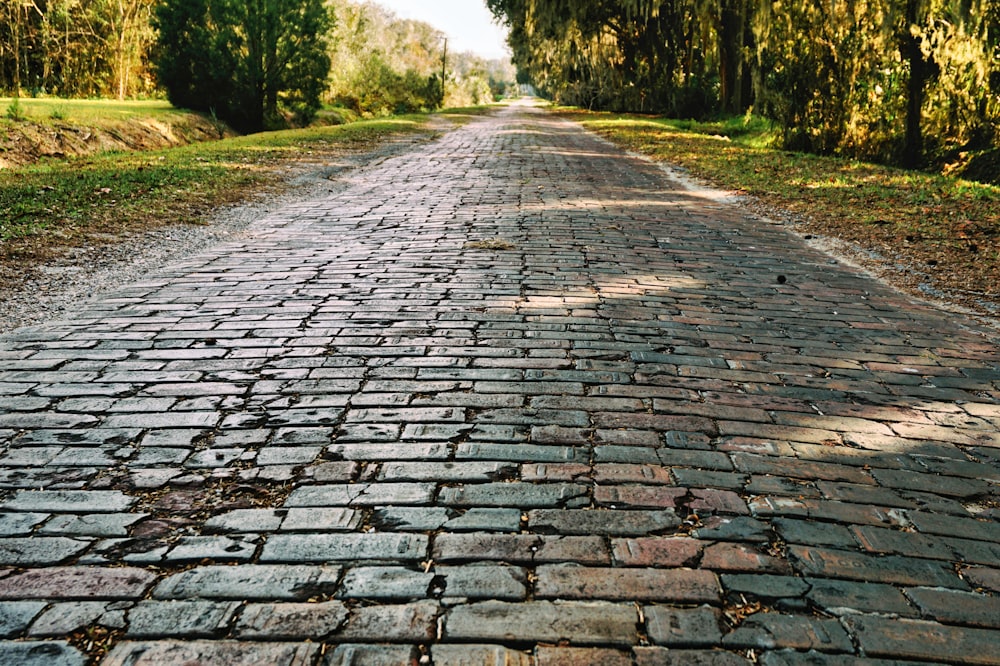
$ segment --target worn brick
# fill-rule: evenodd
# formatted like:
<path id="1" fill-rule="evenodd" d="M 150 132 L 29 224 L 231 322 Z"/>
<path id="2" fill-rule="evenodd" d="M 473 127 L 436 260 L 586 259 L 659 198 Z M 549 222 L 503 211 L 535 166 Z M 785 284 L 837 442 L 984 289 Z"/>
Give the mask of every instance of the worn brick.
<path id="1" fill-rule="evenodd" d="M 234 629 L 234 635 L 242 640 L 300 640 L 326 636 L 332 634 L 345 626 L 350 612 L 342 602 L 324 602 L 320 603 L 249 603 L 242 611 Z"/>
<path id="2" fill-rule="evenodd" d="M 832 523 L 823 523 L 811 521 L 782 518 L 775 518 L 772 524 L 777 532 L 786 542 L 795 544 L 829 546 L 844 548 L 851 548 L 857 545 L 853 533 L 845 526 Z"/>
<path id="3" fill-rule="evenodd" d="M 135 500 L 118 491 L 99 491 L 67 490 L 49 491 L 19 490 L 9 499 L 0 504 L 0 508 L 10 511 L 45 512 L 79 513 L 124 512 L 131 507 Z"/>
<path id="4" fill-rule="evenodd" d="M 327 653 L 322 662 L 322 666 L 359 666 L 363 664 L 367 666 L 398 666 L 402 664 L 414 664 L 419 662 L 420 656 L 419 650 L 415 646 L 389 645 L 346 644 L 337 646 L 332 651 Z"/>
<path id="5" fill-rule="evenodd" d="M 540 666 L 632 666 L 633 662 L 631 654 L 625 651 L 606 648 L 581 648 L 540 646 L 535 652 L 535 665 Z M 513 665 L 518 663 L 515 659 L 504 663 Z M 528 666 L 529 662 L 523 661 L 524 666 Z"/>
<path id="6" fill-rule="evenodd" d="M 546 565 L 536 568 L 535 596 L 540 599 L 591 599 L 647 601 L 665 601 L 683 603 L 704 603 L 717 602 L 720 594 L 719 584 L 715 575 L 707 571 L 684 569 L 625 568 L 621 569 L 596 568 L 567 565 Z"/>
<path id="7" fill-rule="evenodd" d="M 480 666 L 486 664 L 501 664 L 505 666 L 535 666 L 537 662 L 527 653 L 496 645 L 472 644 L 468 645 L 448 644 L 438 644 L 431 647 L 431 656 L 435 663 L 451 666 Z"/>
<path id="8" fill-rule="evenodd" d="M 512 483 L 488 483 L 441 488 L 438 498 L 439 503 L 450 506 L 518 507 L 522 508 L 541 507 L 569 507 L 589 504 L 588 487 L 580 484 L 531 484 L 514 482 Z"/>
<path id="9" fill-rule="evenodd" d="M 862 582 L 818 579 L 807 579 L 810 588 L 805 596 L 816 606 L 833 615 L 841 615 L 859 613 L 872 613 L 895 614 L 905 617 L 918 615 L 912 605 L 908 603 L 900 590 L 890 585 Z"/>
<path id="10" fill-rule="evenodd" d="M 0 566 L 37 566 L 56 565 L 86 550 L 90 545 L 90 541 L 60 537 L 37 537 L 14 537 L 0 538 Z"/>
<path id="11" fill-rule="evenodd" d="M 632 605 L 591 602 L 553 602 L 541 601 L 521 603 L 507 603 L 496 600 L 458 606 L 448 611 L 445 621 L 445 636 L 450 640 L 466 641 L 539 642 L 557 643 L 566 639 L 575 645 L 633 645 L 639 641 L 636 631 L 637 613 Z"/>
<path id="12" fill-rule="evenodd" d="M 603 538 L 591 536 L 563 536 L 511 534 L 464 533 L 460 534 L 443 534 L 435 537 L 432 556 L 434 560 L 443 562 L 464 561 L 500 561 L 516 563 L 569 562 L 598 565 L 610 563 L 610 555 Z"/>
<path id="13" fill-rule="evenodd" d="M 32 569 L 0 579 L 0 599 L 128 599 L 141 598 L 156 578 L 155 574 L 143 569 L 128 567 L 51 567 L 40 569 Z"/>
<path id="14" fill-rule="evenodd" d="M 844 655 L 830 654 L 812 650 L 803 652 L 787 649 L 766 652 L 759 658 L 759 663 L 765 666 L 920 666 L 926 662 L 917 663 L 906 660 L 868 658 L 851 655 Z"/>
<path id="15" fill-rule="evenodd" d="M 29 634 L 34 637 L 64 637 L 92 626 L 100 626 L 113 629 L 124 629 L 126 625 L 126 611 L 134 606 L 131 602 L 115 601 L 76 601 L 53 603 L 32 623 Z"/>
<path id="16" fill-rule="evenodd" d="M 791 568 L 785 560 L 766 554 L 758 547 L 749 544 L 724 542 L 710 545 L 705 548 L 700 565 L 701 567 L 715 571 L 746 571 L 766 573 L 790 573 Z"/>
<path id="17" fill-rule="evenodd" d="M 788 575 L 776 575 L 741 573 L 739 574 L 724 574 L 719 577 L 725 591 L 750 594 L 762 598 L 774 599 L 791 598 L 801 598 L 812 588 L 804 579 Z"/>
<path id="18" fill-rule="evenodd" d="M 298 642 L 294 643 L 276 643 L 196 640 L 182 641 L 159 640 L 155 641 L 125 641 L 117 644 L 102 662 L 102 666 L 159 666 L 163 664 L 226 664 L 230 666 L 250 666 L 267 663 L 271 666 L 310 666 L 320 649 L 318 645 Z"/>
<path id="19" fill-rule="evenodd" d="M 303 486 L 293 491 L 285 503 L 285 507 L 371 506 L 386 505 L 409 505 L 430 503 L 436 486 L 431 483 L 361 483 L 357 484 L 344 484 Z"/>
<path id="20" fill-rule="evenodd" d="M 128 626 L 127 637 L 132 638 L 156 638 L 165 637 L 198 638 L 217 636 L 227 633 L 229 623 L 240 604 L 236 602 L 189 601 L 142 601 L 128 612 Z"/>
<path id="21" fill-rule="evenodd" d="M 335 590 L 342 570 L 335 566 L 280 565 L 245 565 L 236 566 L 202 566 L 169 576 L 159 583 L 153 591 L 153 597 L 157 599 L 189 599 L 193 598 L 298 601 L 317 595 L 330 594 Z"/>
<path id="22" fill-rule="evenodd" d="M 541 509 L 528 511 L 528 528 L 535 533 L 551 534 L 630 536 L 651 535 L 676 528 L 682 522 L 671 509 L 652 511 L 588 510 L 578 509 Z"/>
<path id="23" fill-rule="evenodd" d="M 962 572 L 963 578 L 978 587 L 995 592 L 1000 592 L 1000 569 L 977 566 L 969 566 Z"/>
<path id="24" fill-rule="evenodd" d="M 853 646 L 847 633 L 836 620 L 829 620 L 773 613 L 759 613 L 748 618 L 732 632 L 723 637 L 723 645 L 734 647 L 767 649 L 788 648 L 803 650 L 814 649 L 825 652 L 853 652 Z"/>
<path id="25" fill-rule="evenodd" d="M 654 644 L 682 648 L 714 647 L 722 641 L 721 612 L 717 609 L 706 606 L 690 609 L 679 609 L 661 606 L 646 606 L 644 612 L 648 636 Z"/>
<path id="26" fill-rule="evenodd" d="M 688 496 L 688 489 L 658 486 L 622 485 L 620 486 L 597 486 L 594 490 L 594 500 L 599 504 L 613 509 L 622 508 L 630 508 L 671 509 L 677 507 L 680 500 Z"/>
<path id="27" fill-rule="evenodd" d="M 943 625 L 935 622 L 867 616 L 852 616 L 845 619 L 845 623 L 866 654 L 871 656 L 982 665 L 1000 665 L 1000 654 L 995 650 L 997 634 L 994 630 Z"/>
<path id="28" fill-rule="evenodd" d="M 419 560 L 426 556 L 428 540 L 426 536 L 416 535 L 377 534 L 280 534 L 270 537 L 261 552 L 260 559 L 261 563 L 286 562 L 324 562 L 370 560 Z"/>
<path id="29" fill-rule="evenodd" d="M 623 566 L 658 567 L 680 567 L 691 566 L 699 560 L 705 543 L 695 539 L 680 537 L 642 537 L 644 538 L 612 539 L 612 550 L 615 563 Z"/>
<path id="30" fill-rule="evenodd" d="M 804 546 L 791 546 L 788 550 L 795 569 L 804 575 L 822 577 L 906 585 L 917 585 L 928 584 L 957 589 L 966 589 L 966 585 L 947 564 L 935 561 L 889 555 L 879 557 L 860 553 Z"/>
<path id="31" fill-rule="evenodd" d="M 926 619 L 933 619 L 946 624 L 957 624 L 987 628 L 1000 629 L 1000 598 L 977 593 L 937 588 L 910 588 L 905 591 L 907 597 L 915 603 Z"/>
<path id="32" fill-rule="evenodd" d="M 720 650 L 701 650 L 683 649 L 650 646 L 634 648 L 636 666 L 748 666 L 752 663 L 748 659 L 733 653 Z"/>
<path id="33" fill-rule="evenodd" d="M 22 642 L 6 641 L 0 641 L 0 663 L 9 664 L 16 664 L 20 666 L 83 666 L 88 663 L 86 655 L 73 646 L 63 641 L 26 641 Z"/>
<path id="34" fill-rule="evenodd" d="M 15 637 L 22 633 L 43 610 L 46 606 L 46 602 L 34 601 L 5 601 L 0 603 L 0 638 L 8 638 Z"/>

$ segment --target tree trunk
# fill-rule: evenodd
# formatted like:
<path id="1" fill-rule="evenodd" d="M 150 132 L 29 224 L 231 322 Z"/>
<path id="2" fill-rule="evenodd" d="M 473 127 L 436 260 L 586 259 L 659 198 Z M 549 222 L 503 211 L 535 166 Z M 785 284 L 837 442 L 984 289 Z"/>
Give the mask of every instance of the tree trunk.
<path id="1" fill-rule="evenodd" d="M 743 32 L 740 8 L 742 0 L 720 0 L 717 32 L 719 55 L 720 103 L 723 112 L 729 114 L 738 112 L 740 86 L 737 84 Z"/>
<path id="2" fill-rule="evenodd" d="M 902 153 L 902 165 L 909 168 L 918 168 L 924 164 L 923 143 L 921 123 L 926 81 L 929 75 L 929 67 L 924 57 L 919 36 L 914 34 L 914 28 L 921 23 L 920 8 L 921 0 L 906 0 L 904 32 L 902 36 L 901 53 L 904 61 L 908 63 L 910 71 L 907 86 L 907 96 L 904 141 Z"/>

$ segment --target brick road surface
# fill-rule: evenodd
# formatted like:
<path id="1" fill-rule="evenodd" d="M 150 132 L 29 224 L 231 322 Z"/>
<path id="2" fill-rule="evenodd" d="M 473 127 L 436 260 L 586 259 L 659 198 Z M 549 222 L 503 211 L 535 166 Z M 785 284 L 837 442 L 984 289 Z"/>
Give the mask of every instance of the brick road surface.
<path id="1" fill-rule="evenodd" d="M 288 207 L 261 220 L 251 236 L 193 257 L 98 301 L 68 320 L 16 331 L 0 341 L 0 664 L 271 664 L 640 664 L 1000 664 L 1000 358 L 997 345 L 972 322 L 903 297 L 809 247 L 786 230 L 708 193 L 685 191 L 655 167 L 536 109 L 518 105 L 356 173 L 349 188 Z"/>

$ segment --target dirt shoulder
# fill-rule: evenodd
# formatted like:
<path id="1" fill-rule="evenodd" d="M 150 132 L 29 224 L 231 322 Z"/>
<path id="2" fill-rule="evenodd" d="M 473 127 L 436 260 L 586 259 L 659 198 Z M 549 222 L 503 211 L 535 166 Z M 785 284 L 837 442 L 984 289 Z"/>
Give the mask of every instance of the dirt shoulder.
<path id="1" fill-rule="evenodd" d="M 10 168 L 34 164 L 43 159 L 78 157 L 112 151 L 152 150 L 218 139 L 234 135 L 231 131 L 199 114 L 178 112 L 160 118 L 146 117 L 122 120 L 110 120 L 99 123 L 75 123 L 56 120 L 41 121 L 28 119 L 15 122 L 8 120 L 0 121 L 3 130 L 0 134 L 0 168 Z"/>

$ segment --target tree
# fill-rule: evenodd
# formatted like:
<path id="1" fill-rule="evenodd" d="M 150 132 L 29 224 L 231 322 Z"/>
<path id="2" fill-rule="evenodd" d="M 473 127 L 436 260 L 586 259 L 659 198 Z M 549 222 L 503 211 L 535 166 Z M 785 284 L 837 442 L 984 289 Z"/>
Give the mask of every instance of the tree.
<path id="1" fill-rule="evenodd" d="M 106 14 L 108 22 L 108 49 L 113 77 L 115 96 L 119 99 L 125 99 L 129 94 L 136 71 L 141 67 L 143 58 L 152 41 L 151 16 L 154 0 L 113 0 L 106 3 Z"/>
<path id="2" fill-rule="evenodd" d="M 210 111 L 240 130 L 250 132 L 281 125 L 282 110 L 292 111 L 302 122 L 311 119 L 320 107 L 320 100 L 330 68 L 330 60 L 327 54 L 326 35 L 332 24 L 332 18 L 323 0 L 163 0 L 156 10 L 155 25 L 159 32 L 155 62 L 156 71 L 173 104 L 197 110 Z"/>
<path id="3" fill-rule="evenodd" d="M 486 0 L 494 15 L 507 24 L 519 76 L 534 83 L 542 93 L 567 103 L 612 110 L 652 111 L 682 118 L 741 113 L 750 109 L 777 122 L 787 148 L 917 166 L 943 161 L 963 151 L 983 150 L 1000 141 L 1000 0 L 825 0 L 819 3 L 766 0 Z"/>

